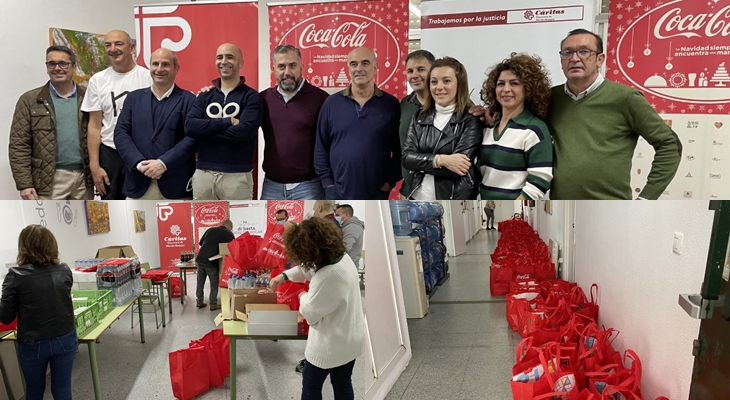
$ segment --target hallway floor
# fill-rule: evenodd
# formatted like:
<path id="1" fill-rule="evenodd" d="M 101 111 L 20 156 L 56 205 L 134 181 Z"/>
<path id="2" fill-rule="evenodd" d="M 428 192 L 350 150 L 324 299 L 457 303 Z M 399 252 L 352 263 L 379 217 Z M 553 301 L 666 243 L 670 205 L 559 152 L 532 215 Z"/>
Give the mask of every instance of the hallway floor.
<path id="1" fill-rule="evenodd" d="M 500 234 L 495 230 L 481 230 L 468 244 L 466 253 L 449 259 L 451 277 L 440 287 L 430 302 L 428 314 L 422 319 L 408 319 L 410 341 L 413 355 L 409 364 L 386 398 L 387 400 L 436 399 L 472 400 L 476 399 L 507 400 L 512 399 L 509 381 L 512 376 L 511 369 L 514 363 L 516 347 L 522 338 L 510 329 L 505 318 L 505 297 L 492 298 L 489 294 L 489 256 L 495 249 Z"/>

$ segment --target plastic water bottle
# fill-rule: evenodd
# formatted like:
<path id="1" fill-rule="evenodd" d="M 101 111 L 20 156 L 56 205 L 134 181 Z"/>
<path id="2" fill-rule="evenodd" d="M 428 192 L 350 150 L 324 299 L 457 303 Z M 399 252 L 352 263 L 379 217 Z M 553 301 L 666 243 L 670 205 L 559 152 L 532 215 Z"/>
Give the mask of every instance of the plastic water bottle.
<path id="1" fill-rule="evenodd" d="M 237 289 L 238 287 L 238 281 L 237 277 L 232 274 L 231 274 L 229 278 L 229 287 L 232 289 Z"/>
<path id="2" fill-rule="evenodd" d="M 254 275 L 250 272 L 246 274 L 246 288 L 249 289 L 254 288 L 253 276 Z"/>
<path id="3" fill-rule="evenodd" d="M 395 200 L 397 201 L 390 201 L 389 203 L 391 214 L 391 218 L 395 236 L 408 236 L 412 230 L 412 225 L 409 219 L 408 215 L 411 203 L 408 201 Z"/>

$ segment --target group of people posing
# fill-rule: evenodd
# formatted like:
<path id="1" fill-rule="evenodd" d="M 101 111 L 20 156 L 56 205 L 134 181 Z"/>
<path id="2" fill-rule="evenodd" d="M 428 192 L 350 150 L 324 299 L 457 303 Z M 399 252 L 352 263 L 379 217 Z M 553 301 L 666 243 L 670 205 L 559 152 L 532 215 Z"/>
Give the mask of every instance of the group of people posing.
<path id="1" fill-rule="evenodd" d="M 174 52 L 161 47 L 150 55 L 150 71 L 134 63 L 134 45 L 127 32 L 111 31 L 103 39 L 111 67 L 92 76 L 85 91 L 72 81 L 77 57 L 69 47 L 50 46 L 45 55 L 50 82 L 23 95 L 17 103 L 10 136 L 10 162 L 17 189 L 23 199 L 89 199 L 97 192 L 103 199 L 171 199 L 229 200 L 252 199 L 254 158 L 259 127 L 263 130 L 264 143 L 262 199 L 385 199 L 402 178 L 400 193 L 403 199 L 541 199 L 548 191 L 551 199 L 658 199 L 676 174 L 683 148 L 679 139 L 638 90 L 605 79 L 599 72 L 605 60 L 601 36 L 576 28 L 560 44 L 559 55 L 567 83 L 553 87 L 540 57 L 516 53 L 489 69 L 480 93 L 484 106 L 471 104 L 466 68 L 451 56 L 437 59 L 427 50 L 412 51 L 405 60 L 405 73 L 413 92 L 400 101 L 375 86 L 376 53 L 365 47 L 354 48 L 347 57 L 351 85 L 332 96 L 306 81 L 300 50 L 290 45 L 278 45 L 271 56 L 277 84 L 258 93 L 244 83 L 242 50 L 232 44 L 219 45 L 214 63 L 220 76 L 196 95 L 175 85 L 175 78 L 181 67 Z M 631 160 L 639 137 L 645 139 L 656 151 L 644 188 L 630 187 Z"/>

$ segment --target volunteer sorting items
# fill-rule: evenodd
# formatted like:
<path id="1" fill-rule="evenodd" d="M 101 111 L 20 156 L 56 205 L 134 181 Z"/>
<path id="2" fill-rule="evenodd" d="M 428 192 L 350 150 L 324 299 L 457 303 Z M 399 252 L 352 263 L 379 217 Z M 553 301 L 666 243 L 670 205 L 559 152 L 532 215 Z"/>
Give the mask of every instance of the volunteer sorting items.
<path id="1" fill-rule="evenodd" d="M 287 222 L 283 240 L 287 254 L 295 267 L 280 274 L 270 282 L 270 288 L 274 290 L 285 281 L 301 282 L 310 281 L 310 291 L 299 293 L 300 311 L 310 326 L 305 353 L 306 360 L 303 372 L 303 383 L 302 400 L 321 399 L 324 381 L 329 374 L 336 400 L 355 399 L 351 378 L 355 360 L 361 355 L 365 340 L 365 326 L 357 270 L 345 251 L 340 230 L 334 223 L 322 218 L 312 217 L 305 220 L 299 225 Z"/>
<path id="2" fill-rule="evenodd" d="M 2 297 L 0 301 L 0 323 L 9 324 L 17 317 L 18 358 L 26 384 L 26 400 L 43 400 L 46 383 L 46 373 L 49 363 L 51 372 L 51 391 L 55 400 L 72 399 L 71 380 L 72 367 L 77 354 L 78 346 L 71 292 L 73 281 L 72 273 L 68 265 L 60 262 L 57 242 L 51 231 L 40 225 L 29 225 L 21 231 L 18 241 L 17 267 L 9 269 L 2 286 Z"/>

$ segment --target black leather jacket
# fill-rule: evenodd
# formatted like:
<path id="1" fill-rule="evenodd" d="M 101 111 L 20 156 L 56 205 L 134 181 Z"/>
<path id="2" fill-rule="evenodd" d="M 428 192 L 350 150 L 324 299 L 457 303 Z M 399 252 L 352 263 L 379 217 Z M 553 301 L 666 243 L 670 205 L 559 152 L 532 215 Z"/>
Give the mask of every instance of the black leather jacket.
<path id="1" fill-rule="evenodd" d="M 445 200 L 449 199 L 462 200 L 476 199 L 478 194 L 478 185 L 481 180 L 481 174 L 479 170 L 479 152 L 483 137 L 484 125 L 475 117 L 468 113 L 460 114 L 453 114 L 448 124 L 440 132 L 434 125 L 435 109 L 426 112 L 420 111 L 414 115 L 409 128 L 402 154 L 402 163 L 405 169 L 409 170 L 412 178 L 412 191 L 408 196 L 412 195 L 422 183 L 426 172 L 434 175 L 436 200 Z M 446 168 L 434 168 L 434 159 L 436 154 L 450 155 L 458 153 L 464 154 L 473 162 L 466 175 L 462 177 Z"/>
<path id="2" fill-rule="evenodd" d="M 75 328 L 74 310 L 71 298 L 71 290 L 73 282 L 72 270 L 64 263 L 42 267 L 38 267 L 28 264 L 9 269 L 2 286 L 2 296 L 0 300 L 0 322 L 6 324 L 10 323 L 18 316 L 17 336 L 19 341 L 27 342 L 57 337 L 69 332 Z"/>

